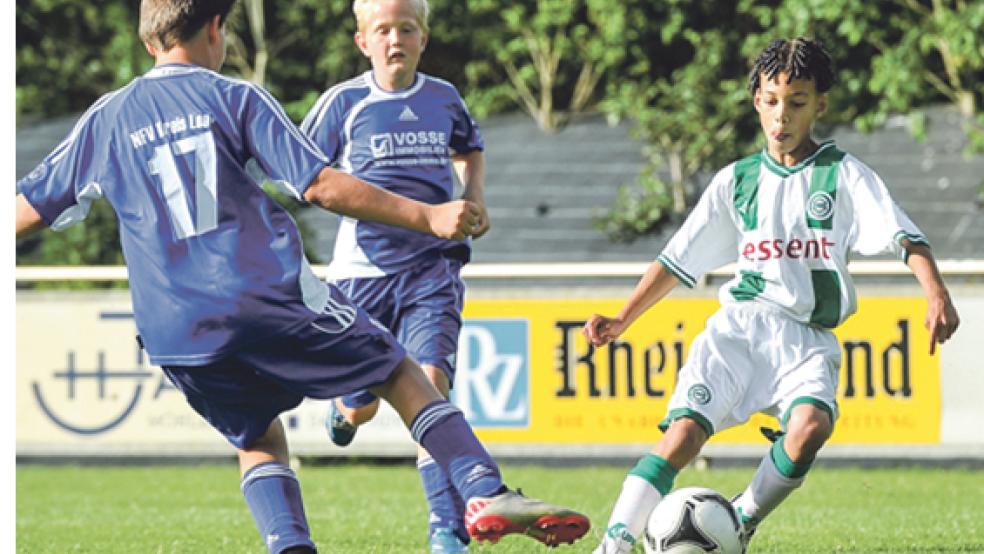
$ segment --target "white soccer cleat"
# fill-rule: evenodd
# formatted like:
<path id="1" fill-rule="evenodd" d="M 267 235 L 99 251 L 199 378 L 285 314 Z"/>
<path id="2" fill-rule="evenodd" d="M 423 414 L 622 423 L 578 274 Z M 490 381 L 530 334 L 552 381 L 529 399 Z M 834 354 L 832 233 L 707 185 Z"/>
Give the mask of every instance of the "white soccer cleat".
<path id="1" fill-rule="evenodd" d="M 735 509 L 738 518 L 741 523 L 741 529 L 739 534 L 739 538 L 742 554 L 747 553 L 750 541 L 755 532 L 759 522 L 749 517 L 745 516 L 740 508 Z M 740 494 L 733 497 L 730 501 L 733 506 L 741 496 Z"/>
<path id="2" fill-rule="evenodd" d="M 466 507 L 465 522 L 469 535 L 480 542 L 485 541 L 497 542 L 504 536 L 510 534 L 524 534 L 548 546 L 556 546 L 562 544 L 571 544 L 583 536 L 590 529 L 590 523 L 587 517 L 575 511 L 538 500 L 525 497 L 519 492 L 510 490 L 493 497 L 474 497 L 469 500 Z"/>
<path id="3" fill-rule="evenodd" d="M 629 554 L 637 542 L 628 532 L 624 524 L 616 524 L 609 528 L 606 532 L 602 541 L 593 552 L 593 554 Z"/>

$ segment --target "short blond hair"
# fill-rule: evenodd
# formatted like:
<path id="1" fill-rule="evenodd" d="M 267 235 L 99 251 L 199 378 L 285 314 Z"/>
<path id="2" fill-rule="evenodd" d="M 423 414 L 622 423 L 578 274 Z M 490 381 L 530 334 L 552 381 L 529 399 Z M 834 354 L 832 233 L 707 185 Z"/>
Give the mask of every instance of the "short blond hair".
<path id="1" fill-rule="evenodd" d="M 378 5 L 383 0 L 354 0 L 353 5 L 353 12 L 356 18 L 359 31 L 365 31 Z M 429 13 L 429 7 L 428 0 L 405 0 L 412 6 L 416 14 L 416 19 L 418 24 L 424 33 L 429 33 L 429 27 L 428 23 Z"/>

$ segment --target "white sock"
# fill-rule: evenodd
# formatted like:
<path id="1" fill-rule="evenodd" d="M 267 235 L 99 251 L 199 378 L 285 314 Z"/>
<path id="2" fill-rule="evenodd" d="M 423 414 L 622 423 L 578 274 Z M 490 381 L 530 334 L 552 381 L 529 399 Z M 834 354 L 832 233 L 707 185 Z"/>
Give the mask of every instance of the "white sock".
<path id="1" fill-rule="evenodd" d="M 744 521 L 751 521 L 752 527 L 756 525 L 777 507 L 797 488 L 803 483 L 806 477 L 790 478 L 781 474 L 768 453 L 758 467 L 749 486 L 738 498 L 735 502 L 735 506 Z"/>
<path id="2" fill-rule="evenodd" d="M 630 535 L 633 543 L 642 534 L 651 513 L 662 498 L 661 493 L 651 484 L 643 478 L 630 474 L 626 478 L 623 484 L 622 490 L 612 512 L 608 525 L 608 530 L 619 534 L 614 526 L 621 526 Z"/>

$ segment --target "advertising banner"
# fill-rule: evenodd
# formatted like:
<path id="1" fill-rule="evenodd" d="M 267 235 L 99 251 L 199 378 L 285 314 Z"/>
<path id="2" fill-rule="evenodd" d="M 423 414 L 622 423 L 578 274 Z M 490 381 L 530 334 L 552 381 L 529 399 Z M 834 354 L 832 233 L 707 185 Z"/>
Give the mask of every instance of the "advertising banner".
<path id="1" fill-rule="evenodd" d="M 454 400 L 465 412 L 482 439 L 490 443 L 538 443 L 607 444 L 655 442 L 679 370 L 685 362 L 690 344 L 719 305 L 716 299 L 667 299 L 642 316 L 615 344 L 599 349 L 590 346 L 580 332 L 591 313 L 615 314 L 624 301 L 496 300 L 470 302 L 465 312 L 467 324 L 460 341 Z M 931 444 L 939 442 L 941 411 L 939 356 L 928 356 L 929 336 L 922 324 L 926 301 L 916 298 L 872 298 L 860 300 L 860 311 L 834 332 L 842 344 L 842 362 L 838 392 L 839 416 L 831 442 L 845 444 Z M 759 426 L 777 427 L 776 419 L 758 414 L 748 424 L 714 435 L 712 443 L 760 443 Z"/>
<path id="2" fill-rule="evenodd" d="M 589 346 L 581 333 L 582 324 L 592 313 L 615 314 L 623 300 L 471 300 L 466 303 L 452 400 L 461 408 L 481 439 L 492 445 L 596 445 L 654 443 L 680 368 L 685 362 L 690 344 L 719 305 L 715 299 L 669 298 L 640 318 L 617 343 L 599 350 Z M 229 446 L 186 405 L 182 396 L 138 348 L 128 296 L 124 293 L 18 294 L 16 352 L 17 450 L 19 454 L 179 454 L 191 452 L 230 453 Z M 881 444 L 936 444 L 940 441 L 941 399 L 939 356 L 928 356 L 929 335 L 922 324 L 926 301 L 915 297 L 861 298 L 858 313 L 836 330 L 843 356 L 838 393 L 840 414 L 831 443 L 868 445 Z M 305 453 L 345 454 L 326 440 L 322 423 L 326 406 L 323 401 L 307 401 L 283 418 L 294 450 Z M 412 452 L 409 436 L 392 410 L 382 410 L 376 420 L 361 431 L 356 441 L 372 453 Z M 777 427 L 776 419 L 759 415 L 743 426 L 714 435 L 712 443 L 762 443 L 759 426 Z"/>

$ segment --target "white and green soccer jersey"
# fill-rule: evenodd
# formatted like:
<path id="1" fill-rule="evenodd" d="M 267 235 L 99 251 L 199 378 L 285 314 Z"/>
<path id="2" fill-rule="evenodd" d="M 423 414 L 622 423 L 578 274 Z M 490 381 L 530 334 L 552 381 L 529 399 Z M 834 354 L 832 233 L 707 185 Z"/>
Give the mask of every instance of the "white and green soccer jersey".
<path id="1" fill-rule="evenodd" d="M 902 238 L 918 243 L 927 242 L 919 230 L 891 198 L 881 178 L 861 161 L 826 142 L 810 157 L 792 168 L 778 163 L 764 151 L 730 164 L 717 173 L 691 214 L 657 259 L 687 286 L 692 287 L 703 273 L 737 260 L 736 276 L 721 288 L 719 296 L 722 303 L 757 302 L 775 307 L 801 322 L 831 328 L 835 327 L 856 311 L 856 294 L 847 267 L 850 254 L 873 255 L 890 252 L 903 255 Z"/>

